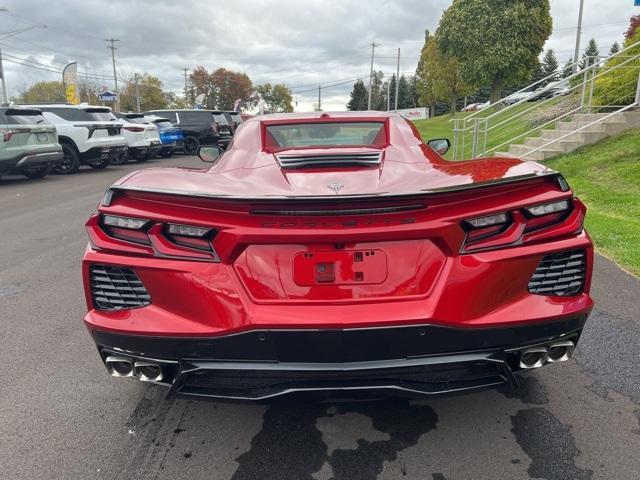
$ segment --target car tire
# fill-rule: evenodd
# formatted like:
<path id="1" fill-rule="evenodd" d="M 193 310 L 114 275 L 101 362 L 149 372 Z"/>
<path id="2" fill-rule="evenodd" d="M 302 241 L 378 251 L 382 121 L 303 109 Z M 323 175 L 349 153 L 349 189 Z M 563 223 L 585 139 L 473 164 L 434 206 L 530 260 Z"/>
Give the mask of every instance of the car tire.
<path id="1" fill-rule="evenodd" d="M 118 153 L 115 157 L 111 159 L 111 165 L 122 165 L 128 163 L 128 152 L 124 152 L 122 153 Z"/>
<path id="2" fill-rule="evenodd" d="M 44 166 L 26 170 L 21 173 L 26 177 L 30 179 L 38 179 L 42 178 L 47 175 L 50 171 L 50 167 L 47 165 Z"/>
<path id="3" fill-rule="evenodd" d="M 75 148 L 69 144 L 63 143 L 62 146 L 63 154 L 63 158 L 59 166 L 55 168 L 53 173 L 65 175 L 75 173 L 79 170 L 80 166 L 80 162 L 79 155 Z"/>
<path id="4" fill-rule="evenodd" d="M 99 170 L 105 169 L 107 167 L 111 164 L 111 159 L 97 159 L 88 164 L 92 169 Z"/>
<path id="5" fill-rule="evenodd" d="M 196 155 L 200 144 L 199 140 L 196 137 L 192 136 L 187 136 L 184 140 L 184 150 L 187 155 Z"/>

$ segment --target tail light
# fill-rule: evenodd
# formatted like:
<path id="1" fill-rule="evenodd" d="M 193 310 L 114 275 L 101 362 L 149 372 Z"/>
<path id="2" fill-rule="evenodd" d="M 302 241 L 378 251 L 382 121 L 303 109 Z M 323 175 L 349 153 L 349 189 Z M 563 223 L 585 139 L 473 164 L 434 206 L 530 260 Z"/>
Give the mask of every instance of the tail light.
<path id="1" fill-rule="evenodd" d="M 139 133 L 144 131 L 145 130 L 144 127 L 125 126 L 124 129 L 130 132 L 134 132 Z"/>
<path id="2" fill-rule="evenodd" d="M 464 220 L 462 226 L 466 233 L 464 244 L 462 249 L 463 253 L 479 250 L 518 244 L 556 236 L 579 233 L 582 229 L 586 207 L 577 199 L 564 199 L 559 201 L 526 207 L 521 209 Z"/>
<path id="3" fill-rule="evenodd" d="M 110 250 L 119 252 L 149 255 L 162 257 L 192 259 L 207 261 L 220 261 L 211 243 L 217 232 L 214 228 L 207 227 L 166 223 L 143 219 L 111 215 L 93 215 L 86 224 L 87 230 L 92 243 L 97 249 Z"/>
<path id="4" fill-rule="evenodd" d="M 214 133 L 219 133 L 219 129 L 217 123 L 215 122 L 213 122 L 211 126 Z"/>

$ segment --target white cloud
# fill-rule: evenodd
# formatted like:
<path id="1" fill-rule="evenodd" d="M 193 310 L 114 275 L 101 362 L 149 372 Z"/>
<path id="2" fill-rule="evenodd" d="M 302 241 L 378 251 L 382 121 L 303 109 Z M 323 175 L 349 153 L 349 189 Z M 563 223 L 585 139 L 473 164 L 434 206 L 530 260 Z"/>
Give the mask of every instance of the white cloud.
<path id="1" fill-rule="evenodd" d="M 317 102 L 317 84 L 329 85 L 368 74 L 371 40 L 382 44 L 376 51 L 375 68 L 390 73 L 394 72 L 396 48 L 402 48 L 401 71 L 409 73 L 414 71 L 426 29 L 435 30 L 443 9 L 450 4 L 450 0 L 370 0 L 366 2 L 359 0 L 237 0 L 233 2 L 180 1 L 68 0 L 58 2 L 55 8 L 43 0 L 7 0 L 3 6 L 9 10 L 9 15 L 0 13 L 0 47 L 10 61 L 26 57 L 59 70 L 68 60 L 78 60 L 80 72 L 103 77 L 99 83 L 110 84 L 111 64 L 104 38 L 111 37 L 119 38 L 117 54 L 118 70 L 122 76 L 144 71 L 159 76 L 167 88 L 179 92 L 183 84 L 181 69 L 202 65 L 210 69 L 221 67 L 244 71 L 256 82 L 285 82 L 294 92 L 300 110 L 307 109 Z M 615 40 L 620 41 L 632 14 L 640 13 L 631 0 L 619 0 L 613 9 L 610 0 L 585 0 L 583 46 L 590 37 L 596 38 L 604 54 Z M 562 63 L 573 54 L 578 0 L 551 0 L 555 31 L 546 46 L 557 51 Z M 58 74 L 35 69 L 5 61 L 5 70 L 10 91 L 14 93 L 37 80 L 59 78 Z M 343 110 L 352 84 L 348 83 L 323 89 L 323 108 Z M 12 38 L 2 39 L 2 33 L 18 29 L 34 23 L 47 25 L 47 29 L 37 28 Z"/>

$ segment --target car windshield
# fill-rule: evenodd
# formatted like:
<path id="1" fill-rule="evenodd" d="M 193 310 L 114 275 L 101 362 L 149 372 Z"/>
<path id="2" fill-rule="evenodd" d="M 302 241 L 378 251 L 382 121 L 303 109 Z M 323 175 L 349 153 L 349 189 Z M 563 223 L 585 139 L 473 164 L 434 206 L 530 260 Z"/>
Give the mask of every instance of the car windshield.
<path id="1" fill-rule="evenodd" d="M 277 147 L 296 147 L 319 146 L 348 145 L 378 145 L 384 143 L 385 136 L 384 122 L 335 122 L 333 123 L 320 123 L 277 125 L 267 126 L 268 139 Z"/>

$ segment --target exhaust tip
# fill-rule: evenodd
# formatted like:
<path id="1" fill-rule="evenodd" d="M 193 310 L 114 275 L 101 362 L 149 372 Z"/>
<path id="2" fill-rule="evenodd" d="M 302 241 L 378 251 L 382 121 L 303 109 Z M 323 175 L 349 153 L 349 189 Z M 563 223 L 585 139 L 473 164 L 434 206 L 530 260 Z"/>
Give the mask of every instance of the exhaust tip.
<path id="1" fill-rule="evenodd" d="M 548 361 L 552 363 L 565 361 L 571 358 L 575 347 L 575 344 L 571 341 L 566 341 L 550 345 L 548 348 Z"/>
<path id="2" fill-rule="evenodd" d="M 108 356 L 105 360 L 105 364 L 110 375 L 117 377 L 133 377 L 134 366 L 129 359 L 121 357 L 113 356 Z"/>
<path id="3" fill-rule="evenodd" d="M 521 354 L 519 364 L 520 368 L 526 369 L 539 368 L 545 363 L 547 354 L 547 350 L 544 348 L 534 348 L 526 350 Z"/>
<path id="4" fill-rule="evenodd" d="M 136 361 L 133 368 L 134 374 L 140 381 L 153 382 L 157 382 L 162 381 L 163 377 L 162 369 L 160 365 L 156 363 L 141 361 Z"/>

